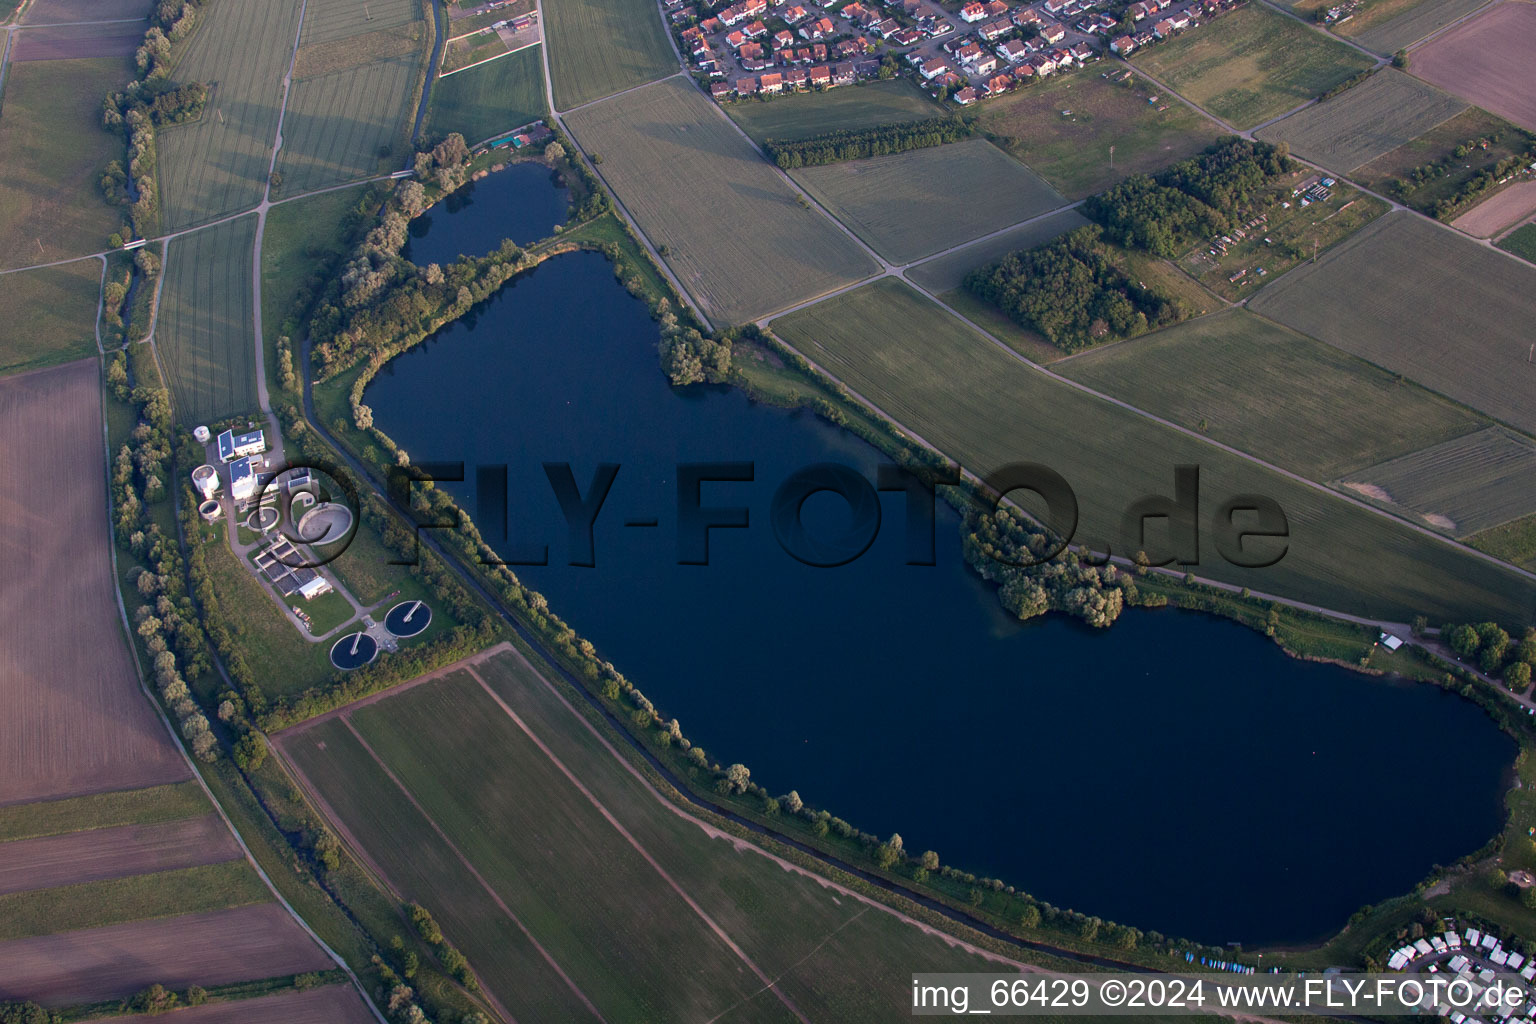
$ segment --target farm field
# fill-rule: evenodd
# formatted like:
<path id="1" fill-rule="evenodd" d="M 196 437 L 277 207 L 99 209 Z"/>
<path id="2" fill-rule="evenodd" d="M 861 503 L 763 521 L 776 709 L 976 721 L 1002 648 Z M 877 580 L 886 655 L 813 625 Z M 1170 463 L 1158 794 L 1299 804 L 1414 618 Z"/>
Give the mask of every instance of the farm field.
<path id="1" fill-rule="evenodd" d="M 1398 506 L 1422 517 L 1432 527 L 1461 537 L 1536 513 L 1536 446 L 1499 428 L 1489 428 L 1372 467 L 1351 475 L 1343 483 L 1374 501 Z"/>
<path id="2" fill-rule="evenodd" d="M 157 131 L 157 141 L 162 231 L 180 230 L 255 206 L 264 193 L 283 92 L 282 81 L 288 70 L 298 32 L 300 4 L 294 0 L 224 0 L 207 8 L 174 72 L 178 80 L 218 81 L 198 122 Z"/>
<path id="3" fill-rule="evenodd" d="M 301 45 L 307 46 L 396 28 L 422 19 L 425 12 L 422 0 L 309 0 L 305 12 Z"/>
<path id="4" fill-rule="evenodd" d="M 3 103 L 0 107 L 0 153 L 5 153 L 5 173 L 0 176 L 0 267 L 27 266 L 105 250 L 108 236 L 123 225 L 122 213 L 106 204 L 97 183 L 107 162 L 124 157 L 122 140 L 100 129 L 101 103 L 107 92 L 122 87 L 132 73 L 129 63 L 119 58 L 22 63 L 5 69 Z"/>
<path id="5" fill-rule="evenodd" d="M 262 282 L 263 326 L 268 344 L 274 342 L 300 291 L 320 269 L 324 258 L 341 256 L 345 251 L 343 225 L 346 218 L 368 193 L 367 187 L 359 185 L 353 188 L 337 190 L 274 205 L 267 215 L 262 252 Z"/>
<path id="6" fill-rule="evenodd" d="M 158 1018 L 168 1024 L 374 1024 L 376 1019 L 351 985 L 340 983 L 304 991 L 287 991 L 267 996 L 179 1009 Z M 98 1024 L 138 1024 L 139 1016 L 96 1018 Z"/>
<path id="7" fill-rule="evenodd" d="M 63 24 L 42 26 L 13 34 L 10 61 L 15 64 L 40 61 L 113 57 L 121 59 L 131 57 L 143 40 L 146 24 L 123 25 Z"/>
<path id="8" fill-rule="evenodd" d="M 1498 242 L 1499 247 L 1528 261 L 1536 264 L 1536 224 L 1528 224 L 1507 235 Z"/>
<path id="9" fill-rule="evenodd" d="M 692 83 L 679 79 L 659 83 L 574 113 L 566 120 L 584 151 L 602 158 L 598 170 L 655 245 L 667 247 L 663 256 L 683 284 L 717 325 L 745 323 L 873 274 L 877 265 L 818 210 L 799 206 L 796 193 Z M 675 172 L 681 165 L 693 169 L 686 179 Z"/>
<path id="10" fill-rule="evenodd" d="M 142 17 L 146 16 L 148 5 L 144 0 L 34 0 L 20 19 L 20 23 L 36 25 L 99 20 L 113 20 Z M 1 3 L 0 10 L 7 9 Z"/>
<path id="11" fill-rule="evenodd" d="M 487 31 L 475 35 L 450 41 L 446 48 L 442 63 L 442 73 L 454 72 L 490 59 L 498 55 L 507 53 L 507 46 L 496 32 Z"/>
<path id="12" fill-rule="evenodd" d="M 1479 238 L 1489 238 L 1497 235 L 1502 231 L 1536 214 L 1536 181 L 1527 180 L 1513 184 L 1480 203 L 1452 222 L 1453 226 Z"/>
<path id="13" fill-rule="evenodd" d="M 959 287 L 970 270 L 996 261 L 1009 253 L 1038 246 L 1088 223 L 1075 209 L 1066 209 L 1057 213 L 930 260 L 908 270 L 906 275 L 923 287 L 936 292 L 943 292 Z"/>
<path id="14" fill-rule="evenodd" d="M 0 277 L 0 319 L 7 327 L 0 341 L 0 374 L 80 359 L 96 353 L 95 326 L 101 290 L 101 261 L 91 258 L 60 266 L 13 273 Z"/>
<path id="15" fill-rule="evenodd" d="M 1465 539 L 1469 545 L 1529 570 L 1536 570 L 1536 515 L 1531 515 L 1482 531 Z"/>
<path id="16" fill-rule="evenodd" d="M 541 52 L 537 47 L 530 47 L 481 66 L 436 80 L 431 91 L 425 127 L 438 134 L 460 132 L 471 145 L 546 116 Z"/>
<path id="17" fill-rule="evenodd" d="M 969 469 L 982 473 L 1025 457 L 1065 472 L 1081 503 L 1077 540 L 1101 551 L 1107 542 L 1121 550 L 1120 515 L 1141 495 L 1169 493 L 1175 464 L 1199 464 L 1202 495 L 1266 494 L 1285 510 L 1291 528 L 1288 549 L 1283 560 L 1264 570 L 1240 569 L 1210 554 L 1194 572 L 1238 585 L 1390 621 L 1404 621 L 1419 613 L 1460 622 L 1485 616 L 1522 621 L 1536 597 L 1536 584 L 1347 502 L 1275 474 L 1248 461 L 1051 380 L 969 331 L 964 325 L 895 281 L 884 280 L 774 321 L 774 332 Z"/>
<path id="18" fill-rule="evenodd" d="M 1528 326 L 1536 309 L 1536 271 L 1455 233 L 1403 211 L 1382 218 L 1314 264 L 1304 264 L 1251 299 L 1250 309 L 1384 367 L 1525 431 L 1536 430 L 1536 408 L 1529 400 L 1536 370 L 1527 360 L 1531 340 Z"/>
<path id="19" fill-rule="evenodd" d="M 1507 121 L 1472 106 L 1400 147 L 1355 169 L 1350 177 L 1373 190 L 1392 197 L 1429 216 L 1434 216 L 1440 201 L 1453 199 L 1467 182 L 1504 159 L 1525 152 L 1531 142 L 1528 134 Z M 1424 177 L 1418 185 L 1412 185 L 1411 177 L 1415 169 L 1438 164 L 1446 173 Z M 1498 139 L 1485 149 L 1475 145 L 1478 140 Z M 1455 152 L 1464 144 L 1470 147 L 1459 159 Z M 1411 189 L 1405 193 L 1397 187 L 1399 180 Z"/>
<path id="20" fill-rule="evenodd" d="M 791 172 L 792 178 L 870 246 L 894 263 L 904 264 L 1064 206 L 1064 199 L 1037 175 L 982 138 L 969 140 L 892 155 L 801 168 Z"/>
<path id="21" fill-rule="evenodd" d="M 1239 128 L 1248 128 L 1291 109 L 1371 66 L 1369 59 L 1341 43 L 1330 40 L 1305 25 L 1260 4 L 1251 4 L 1223 15 L 1195 30 L 1155 45 L 1132 60 L 1137 65 L 1206 110 Z"/>
<path id="22" fill-rule="evenodd" d="M 217 814 L 211 814 L 160 824 L 111 827 L 0 844 L 0 895 L 18 892 L 216 863 L 240 857 L 242 852 Z"/>
<path id="23" fill-rule="evenodd" d="M 296 194 L 338 184 L 352 179 L 397 169 L 406 162 L 408 136 L 419 96 L 420 56 L 401 56 L 294 82 L 284 123 L 284 143 L 277 167 L 282 176 L 281 194 Z"/>
<path id="24" fill-rule="evenodd" d="M 35 1001 L 46 1006 L 64 1006 L 123 998 L 154 982 L 180 990 L 192 984 L 211 986 L 332 967 L 332 962 L 277 903 L 265 904 L 89 929 L 0 943 L 0 989 L 10 997 Z"/>
<path id="25" fill-rule="evenodd" d="M 0 601 L 0 804 L 175 782 L 189 777 L 188 769 L 138 685 L 117 608 L 109 556 L 99 362 L 88 360 L 0 379 L 0 433 L 9 439 L 7 459 L 0 460 L 0 499 L 9 510 L 0 548 L 8 569 Z M 48 580 L 48 586 L 23 585 L 30 580 Z"/>
<path id="26" fill-rule="evenodd" d="M 1460 18 L 1477 10 L 1487 0 L 1380 0 L 1365 6 L 1361 12 L 1337 28 L 1339 34 L 1352 38 L 1361 45 L 1384 55 L 1389 55 L 1407 47 Z"/>
<path id="27" fill-rule="evenodd" d="M 1188 274 L 1230 302 L 1254 294 L 1266 281 L 1275 279 L 1301 262 L 1325 252 L 1389 210 L 1388 204 L 1341 183 L 1334 185 L 1329 198 L 1303 206 L 1293 197 L 1287 210 L 1275 202 L 1265 214 L 1263 223 L 1243 225 L 1245 236 L 1227 235 L 1236 241 L 1222 251 L 1214 238 L 1201 243 L 1179 260 L 1179 264 Z M 1295 186 L 1316 175 L 1305 169 L 1292 174 L 1287 182 Z"/>
<path id="28" fill-rule="evenodd" d="M 1087 71 L 1057 76 L 984 104 L 978 123 L 999 146 L 1031 167 L 1069 199 L 1078 199 L 1103 190 L 1135 173 L 1152 173 L 1172 163 L 1193 156 L 1223 134 L 1222 129 L 1173 97 L 1159 97 L 1157 103 L 1148 102 L 1156 93 L 1155 88 L 1132 74 L 1117 82 L 1104 74 Z M 1108 148 L 1114 148 L 1112 167 Z"/>
<path id="29" fill-rule="evenodd" d="M 168 244 L 155 343 L 179 420 L 188 425 L 209 422 L 231 414 L 255 410 L 257 406 L 255 387 L 255 340 L 252 333 L 252 266 L 256 217 L 252 215 L 177 238 Z"/>
<path id="30" fill-rule="evenodd" d="M 680 72 L 678 59 L 661 19 L 660 9 L 650 0 L 546 0 L 541 6 L 555 106 L 562 111 Z"/>
<path id="31" fill-rule="evenodd" d="M 1536 45 L 1536 4 L 1518 0 L 1505 0 L 1418 49 L 1412 55 L 1413 73 L 1529 130 L 1536 131 L 1536 63 L 1529 58 Z"/>
<path id="32" fill-rule="evenodd" d="M 295 56 L 293 75 L 295 80 L 318 77 L 338 71 L 365 66 L 373 62 L 414 55 L 424 57 L 428 32 L 424 22 L 415 21 L 396 26 L 324 42 L 301 44 Z"/>
<path id="33" fill-rule="evenodd" d="M 500 781 L 527 777 L 541 780 L 542 812 L 525 824 L 532 807 L 497 817 L 508 828 L 545 833 L 551 812 L 563 823 L 548 857 L 565 856 L 570 843 L 595 840 L 601 849 L 621 834 L 644 850 L 652 872 L 664 872 L 729 938 L 813 1020 L 880 1020 L 899 1012 L 905 985 L 877 989 L 876 976 L 889 969 L 978 970 L 987 962 L 847 893 L 779 865 L 675 812 L 515 653 L 504 649 L 457 672 L 350 712 L 350 726 L 335 718 L 283 734 L 279 747 L 302 768 L 310 786 L 342 801 L 342 817 L 365 849 L 407 862 L 421 837 L 419 824 L 403 832 L 393 811 L 378 808 L 392 782 L 369 753 L 371 747 L 496 889 L 575 984 L 609 1020 L 656 989 L 623 957 L 624 937 L 640 918 L 630 918 L 630 903 L 648 903 L 675 926 L 701 920 L 691 910 L 666 911 L 675 890 L 656 879 L 633 901 L 613 885 L 606 861 L 590 886 L 625 898 L 579 903 L 559 919 L 522 910 L 534 899 L 503 861 L 534 856 L 533 843 L 510 850 L 486 833 L 479 809 L 519 806 L 501 793 L 518 788 Z M 721 962 L 712 953 L 656 997 L 661 1018 L 680 1019 L 702 999 L 724 1011 L 731 1006 L 732 975 L 745 977 L 752 1000 L 745 1019 L 794 1019 L 737 955 Z M 433 739 L 439 728 L 493 741 L 494 759 L 481 762 L 473 783 L 469 762 Z M 496 964 L 446 922 L 446 915 L 481 910 L 486 903 L 459 889 L 456 901 L 433 909 L 482 975 Z M 572 944 L 581 931 L 614 929 L 613 940 L 588 949 Z M 540 887 L 543 900 L 563 898 Z M 358 779 L 369 780 L 361 792 L 352 789 Z M 559 766 L 580 772 L 574 782 Z"/>
<path id="34" fill-rule="evenodd" d="M 1477 430 L 1488 421 L 1348 354 L 1236 308 L 1128 342 L 1086 352 L 1053 365 L 1056 372 L 1311 479 L 1326 483 L 1349 472 Z"/>
<path id="35" fill-rule="evenodd" d="M 722 109 L 760 146 L 768 139 L 796 140 L 835 131 L 857 130 L 942 116 L 950 113 L 905 78 L 898 78 L 820 92 L 791 93 L 766 100 L 749 100 L 722 105 Z"/>
<path id="36" fill-rule="evenodd" d="M 1389 67 L 1371 76 L 1368 80 L 1322 103 L 1305 108 L 1256 133 L 1257 137 L 1273 143 L 1286 142 L 1297 155 L 1334 170 L 1346 173 L 1405 144 L 1466 109 L 1465 102 Z"/>
<path id="37" fill-rule="evenodd" d="M 99 828 L 133 825 L 151 825 L 206 813 L 208 805 L 198 784 L 190 779 L 183 782 L 130 790 L 107 791 L 73 798 L 0 806 L 0 843 Z"/>

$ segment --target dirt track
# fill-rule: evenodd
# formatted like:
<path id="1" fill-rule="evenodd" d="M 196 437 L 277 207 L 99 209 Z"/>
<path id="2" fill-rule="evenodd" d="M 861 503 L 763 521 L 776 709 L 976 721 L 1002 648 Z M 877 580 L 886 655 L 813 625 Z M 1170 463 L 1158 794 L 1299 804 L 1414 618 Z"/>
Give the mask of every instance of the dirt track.
<path id="1" fill-rule="evenodd" d="M 309 939 L 279 904 L 267 904 L 79 931 L 0 943 L 0 1000 L 29 999 L 45 1005 L 60 1006 L 122 998 L 154 982 L 181 990 L 192 984 L 209 986 L 331 968 L 334 963 Z"/>
<path id="2" fill-rule="evenodd" d="M 1526 0 L 1506 0 L 1411 53 L 1411 72 L 1527 129 L 1536 131 L 1536 62 L 1530 57 L 1536 45 L 1536 5 Z"/>
<path id="3" fill-rule="evenodd" d="M 242 856 L 238 845 L 216 813 L 163 824 L 102 829 L 0 844 L 0 894 L 52 887 L 222 862 Z"/>
<path id="4" fill-rule="evenodd" d="M 271 996 L 182 1010 L 156 1018 L 168 1024 L 374 1024 L 374 1019 L 353 988 L 343 983 L 305 992 L 286 992 Z M 122 1024 L 143 1022 L 141 1016 L 101 1018 L 96 1024 Z"/>
<path id="5" fill-rule="evenodd" d="M 0 805 L 181 781 L 190 773 L 138 686 L 114 596 L 106 513 L 105 474 L 97 361 L 92 359 L 0 380 L 0 437 L 5 437 L 5 457 L 0 460 L 0 722 Z"/>

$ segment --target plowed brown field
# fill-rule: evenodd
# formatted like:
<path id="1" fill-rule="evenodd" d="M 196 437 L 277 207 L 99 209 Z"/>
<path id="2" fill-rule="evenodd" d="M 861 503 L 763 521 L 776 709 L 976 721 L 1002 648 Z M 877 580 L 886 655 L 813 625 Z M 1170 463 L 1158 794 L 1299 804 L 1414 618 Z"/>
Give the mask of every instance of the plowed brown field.
<path id="1" fill-rule="evenodd" d="M 347 985 L 333 985 L 304 992 L 291 991 L 271 996 L 180 1010 L 158 1018 L 164 1024 L 373 1024 L 374 1018 L 355 989 Z M 140 1024 L 142 1016 L 103 1018 L 96 1024 Z"/>
<path id="2" fill-rule="evenodd" d="M 0 894 L 31 890 L 223 862 L 241 856 L 239 846 L 217 813 L 195 818 L 153 825 L 129 825 L 0 844 Z"/>

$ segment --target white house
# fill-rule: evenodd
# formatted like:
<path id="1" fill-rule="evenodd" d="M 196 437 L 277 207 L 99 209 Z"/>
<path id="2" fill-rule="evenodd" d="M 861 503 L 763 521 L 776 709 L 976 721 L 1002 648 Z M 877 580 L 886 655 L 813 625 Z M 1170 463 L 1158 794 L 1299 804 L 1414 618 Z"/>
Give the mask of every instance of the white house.
<path id="1" fill-rule="evenodd" d="M 241 458 L 264 453 L 266 449 L 263 431 L 259 429 L 248 433 L 234 435 L 232 431 L 226 430 L 218 435 L 217 446 L 221 461 L 228 463 Z"/>

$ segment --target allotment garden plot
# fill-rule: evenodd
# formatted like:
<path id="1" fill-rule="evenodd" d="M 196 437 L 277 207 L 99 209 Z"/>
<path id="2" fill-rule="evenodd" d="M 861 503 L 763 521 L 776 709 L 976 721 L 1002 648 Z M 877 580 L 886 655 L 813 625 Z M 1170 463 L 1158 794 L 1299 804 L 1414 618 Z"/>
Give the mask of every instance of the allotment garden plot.
<path id="1" fill-rule="evenodd" d="M 1403 145 L 1466 109 L 1466 103 L 1442 91 L 1395 70 L 1387 69 L 1326 102 L 1306 108 L 1256 133 L 1264 141 L 1288 143 L 1296 154 L 1336 171 L 1348 172 Z"/>
<path id="2" fill-rule="evenodd" d="M 896 281 L 883 280 L 773 321 L 772 329 L 802 353 L 969 469 L 980 473 L 1022 459 L 1055 467 L 1068 478 L 1080 501 L 1079 543 L 1125 551 L 1120 515 L 1142 495 L 1171 493 L 1175 464 L 1199 464 L 1202 496 L 1263 493 L 1279 503 L 1289 517 L 1290 537 L 1284 559 L 1264 570 L 1240 569 L 1208 552 L 1196 573 L 1265 592 L 1392 621 L 1406 621 L 1418 613 L 1455 620 L 1525 617 L 1536 595 L 1536 584 L 1338 497 L 1264 469 L 1250 461 L 1046 377 Z"/>
<path id="3" fill-rule="evenodd" d="M 1518 0 L 1506 0 L 1414 51 L 1411 64 L 1413 73 L 1525 128 L 1536 132 L 1536 61 L 1531 58 L 1536 49 L 1536 4 Z"/>
<path id="4" fill-rule="evenodd" d="M 1215 18 L 1196 31 L 1188 31 L 1153 46 L 1135 58 L 1135 64 L 1214 115 L 1239 128 L 1247 128 L 1292 109 L 1373 65 L 1370 59 L 1340 42 L 1328 39 L 1309 26 L 1258 3 L 1253 3 Z"/>
<path id="5" fill-rule="evenodd" d="M 597 168 L 679 278 L 712 319 L 722 325 L 744 323 L 858 280 L 876 271 L 876 263 L 819 211 L 797 203 L 797 194 L 693 84 L 676 78 L 580 110 L 566 119 L 582 148 L 602 159 Z"/>
<path id="6" fill-rule="evenodd" d="M 897 263 L 907 263 L 983 235 L 1044 214 L 1065 204 L 1063 198 L 1037 175 L 983 139 L 970 140 L 892 155 L 800 168 L 791 176 L 829 211 L 887 259 Z"/>
<path id="7" fill-rule="evenodd" d="M 1529 399 L 1536 387 L 1536 364 L 1530 363 L 1531 324 L 1536 316 L 1536 270 L 1405 211 L 1387 215 L 1315 263 L 1301 266 L 1251 299 L 1250 309 L 1353 353 L 1526 431 L 1536 430 L 1536 404 Z"/>
<path id="8" fill-rule="evenodd" d="M 186 424 L 204 423 L 256 408 L 254 337 L 252 319 L 252 265 L 256 217 L 251 215 L 177 238 L 168 245 L 162 293 L 156 331 L 156 345 L 179 419 Z"/>
<path id="9" fill-rule="evenodd" d="M 1501 428 L 1488 428 L 1367 469 L 1347 478 L 1343 485 L 1373 500 L 1409 511 L 1435 528 L 1457 536 L 1466 536 L 1536 512 L 1536 445 Z"/>

